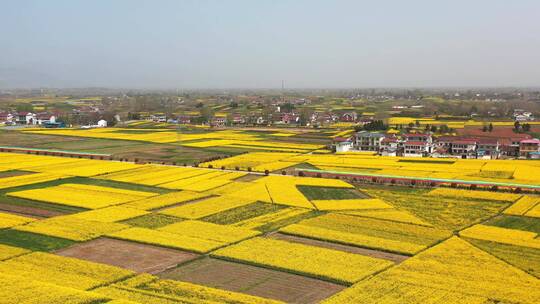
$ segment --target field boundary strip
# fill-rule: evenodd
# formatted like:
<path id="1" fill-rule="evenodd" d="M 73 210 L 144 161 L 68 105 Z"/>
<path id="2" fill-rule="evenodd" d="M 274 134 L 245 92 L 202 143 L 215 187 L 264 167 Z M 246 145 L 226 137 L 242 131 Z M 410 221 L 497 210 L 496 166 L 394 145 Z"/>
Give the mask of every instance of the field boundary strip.
<path id="1" fill-rule="evenodd" d="M 296 168 L 295 170 L 305 172 L 319 173 L 323 173 L 341 175 L 347 175 L 363 177 L 376 177 L 396 179 L 409 180 L 414 180 L 429 181 L 443 183 L 449 183 L 472 184 L 490 186 L 518 187 L 523 188 L 540 189 L 540 185 L 524 184 L 509 183 L 495 182 L 491 182 L 475 180 L 446 179 L 417 177 L 408 176 L 390 175 L 368 173 L 364 173 L 341 171 L 326 170 L 308 169 L 300 169 Z"/>

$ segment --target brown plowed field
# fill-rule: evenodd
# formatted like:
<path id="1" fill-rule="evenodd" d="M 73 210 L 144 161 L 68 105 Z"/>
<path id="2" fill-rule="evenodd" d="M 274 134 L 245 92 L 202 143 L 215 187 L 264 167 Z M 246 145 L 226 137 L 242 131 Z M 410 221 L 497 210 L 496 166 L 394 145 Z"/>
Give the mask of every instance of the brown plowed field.
<path id="1" fill-rule="evenodd" d="M 382 251 L 352 246 L 311 239 L 302 237 L 289 235 L 280 233 L 274 233 L 267 235 L 267 237 L 282 240 L 298 243 L 321 247 L 343 251 L 377 258 L 389 260 L 394 262 L 399 263 L 410 257 L 401 255 Z"/>
<path id="2" fill-rule="evenodd" d="M 316 303 L 346 288 L 340 285 L 302 276 L 274 270 L 241 264 L 207 257 L 192 262 L 177 268 L 169 270 L 157 275 L 165 279 L 171 279 L 190 282 L 232 291 L 240 292 L 261 297 L 278 300 L 290 303 Z"/>
<path id="3" fill-rule="evenodd" d="M 56 211 L 42 209 L 34 207 L 26 206 L 22 206 L 3 203 L 0 203 L 0 210 L 11 213 L 24 216 L 36 218 L 43 218 L 56 216 L 65 214 L 64 213 Z"/>
<path id="4" fill-rule="evenodd" d="M 166 248 L 126 241 L 106 238 L 101 238 L 87 242 L 78 244 L 67 248 L 59 250 L 55 254 L 71 257 L 117 266 L 137 272 L 144 272 L 154 274 L 176 266 L 181 263 L 197 258 L 199 255 L 192 253 Z"/>

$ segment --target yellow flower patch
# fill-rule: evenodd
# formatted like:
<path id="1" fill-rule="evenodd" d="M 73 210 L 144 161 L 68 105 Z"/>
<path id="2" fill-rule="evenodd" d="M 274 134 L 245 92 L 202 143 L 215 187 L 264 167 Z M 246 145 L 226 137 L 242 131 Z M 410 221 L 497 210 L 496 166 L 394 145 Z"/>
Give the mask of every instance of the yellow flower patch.
<path id="1" fill-rule="evenodd" d="M 133 272 L 119 268 L 107 265 L 90 262 L 73 258 L 60 256 L 41 252 L 35 252 L 30 254 L 24 255 L 7 260 L 0 263 L 0 273 L 10 275 L 17 275 L 26 277 L 34 280 L 82 290 L 86 290 L 101 285 L 119 280 L 133 274 Z"/>
<path id="2" fill-rule="evenodd" d="M 323 248 L 288 242 L 279 240 L 263 238 L 253 238 L 232 246 L 220 249 L 211 255 L 223 258 L 241 261 L 273 268 L 294 272 L 337 282 L 348 284 L 354 283 L 371 274 L 393 265 L 393 263 L 389 261 Z"/>
<path id="3" fill-rule="evenodd" d="M 31 251 L 22 248 L 16 247 L 0 244 L 0 261 L 4 260 L 30 252 Z"/>
<path id="4" fill-rule="evenodd" d="M 108 234 L 107 236 L 115 238 L 156 245 L 172 248 L 186 250 L 198 253 L 205 253 L 223 246 L 223 243 L 218 241 L 193 237 L 159 230 L 153 230 L 151 229 L 135 227 Z"/>
<path id="5" fill-rule="evenodd" d="M 92 221 L 107 222 L 109 223 L 121 221 L 132 218 L 144 215 L 150 213 L 139 209 L 137 209 L 121 206 L 112 206 L 110 207 L 77 213 L 69 216 L 70 217 L 75 219 L 79 219 Z"/>
<path id="6" fill-rule="evenodd" d="M 394 207 L 380 199 L 344 199 L 342 200 L 313 200 L 311 201 L 317 209 L 322 210 L 351 210 L 374 209 L 390 209 Z"/>
<path id="7" fill-rule="evenodd" d="M 35 221 L 35 219 L 27 217 L 12 214 L 0 212 L 0 229 L 3 228 L 7 228 Z"/>
<path id="8" fill-rule="evenodd" d="M 188 220 L 161 227 L 158 230 L 202 239 L 220 242 L 224 245 L 228 244 L 252 237 L 260 234 L 260 232 L 242 228 L 231 226 L 221 225 L 199 221 Z"/>
<path id="9" fill-rule="evenodd" d="M 482 225 L 479 224 L 461 231 L 460 236 L 483 240 L 513 245 L 540 249 L 540 241 L 537 237 L 538 235 L 533 232 L 511 229 L 499 227 Z"/>
<path id="10" fill-rule="evenodd" d="M 146 198 L 140 200 L 132 201 L 121 206 L 143 210 L 151 210 L 165 207 L 198 199 L 204 198 L 210 196 L 210 194 L 192 192 L 190 191 L 181 191 L 177 192 L 172 192 L 157 196 Z"/>
<path id="11" fill-rule="evenodd" d="M 256 200 L 229 197 L 225 196 L 219 196 L 206 199 L 192 203 L 185 204 L 160 211 L 160 213 L 187 219 L 197 219 L 227 210 L 252 203 Z"/>
<path id="12" fill-rule="evenodd" d="M 26 225 L 18 226 L 14 227 L 15 230 L 24 231 L 58 237 L 78 241 L 83 241 L 93 239 L 108 233 L 128 228 L 128 225 L 117 223 L 110 223 L 93 220 L 82 219 L 72 215 L 66 216 L 59 216 L 32 222 Z"/>
<path id="13" fill-rule="evenodd" d="M 51 304 L 78 304 L 101 303 L 109 299 L 105 296 L 92 292 L 83 291 L 68 287 L 51 284 L 47 282 L 33 280 L 33 274 L 26 277 L 13 274 L 0 273 L 0 297 L 2 303 L 17 303 L 40 304 L 44 303 Z"/>
<path id="14" fill-rule="evenodd" d="M 74 184 L 63 184 L 57 186 L 39 189 L 34 189 L 7 193 L 8 196 L 16 197 L 46 202 L 85 208 L 90 209 L 96 209 L 128 202 L 156 195 L 155 193 L 128 190 L 106 187 L 88 185 Z"/>
<path id="15" fill-rule="evenodd" d="M 519 199 L 522 196 L 518 194 L 484 191 L 466 190 L 460 189 L 438 188 L 429 192 L 428 195 L 433 196 L 455 197 L 460 198 L 467 198 L 476 199 L 491 200 L 502 201 L 513 202 Z"/>

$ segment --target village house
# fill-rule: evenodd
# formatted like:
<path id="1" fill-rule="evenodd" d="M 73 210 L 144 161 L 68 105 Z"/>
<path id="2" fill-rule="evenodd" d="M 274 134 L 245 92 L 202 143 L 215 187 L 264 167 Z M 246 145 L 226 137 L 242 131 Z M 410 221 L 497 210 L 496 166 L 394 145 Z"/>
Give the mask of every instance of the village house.
<path id="1" fill-rule="evenodd" d="M 227 118 L 225 117 L 213 117 L 210 122 L 210 126 L 215 127 L 223 127 L 225 126 L 227 122 Z"/>
<path id="2" fill-rule="evenodd" d="M 427 142 L 423 141 L 417 141 L 409 140 L 403 143 L 403 156 L 408 157 L 420 157 L 427 156 L 429 150 L 431 150 L 430 146 Z"/>
<path id="3" fill-rule="evenodd" d="M 521 140 L 519 143 L 519 154 L 520 158 L 530 158 L 531 154 L 531 153 L 535 153 L 540 151 L 540 140 L 536 139 L 524 139 L 526 140 Z"/>
<path id="4" fill-rule="evenodd" d="M 333 139 L 333 143 L 332 147 L 334 152 L 346 152 L 350 151 L 353 147 L 353 141 L 349 138 L 341 137 L 337 137 Z"/>
<path id="5" fill-rule="evenodd" d="M 477 140 L 477 158 L 488 159 L 498 159 L 500 156 L 500 144 L 498 139 L 496 138 L 482 138 Z"/>
<path id="6" fill-rule="evenodd" d="M 464 159 L 471 158 L 476 158 L 476 140 L 472 139 L 456 139 L 451 142 L 451 147 L 450 154 L 459 156 Z"/>
<path id="7" fill-rule="evenodd" d="M 240 114 L 233 114 L 231 120 L 232 124 L 236 125 L 245 124 L 246 120 L 245 117 Z"/>
<path id="8" fill-rule="evenodd" d="M 354 140 L 354 149 L 361 151 L 370 151 L 379 152 L 381 147 L 381 141 L 387 136 L 384 134 L 376 132 L 361 131 L 356 133 Z"/>
<path id="9" fill-rule="evenodd" d="M 402 136 L 404 141 L 403 148 L 403 155 L 406 157 L 415 157 L 427 155 L 432 153 L 433 149 L 433 139 L 431 134 L 418 133 L 419 134 L 410 133 L 412 134 L 405 134 Z"/>
<path id="10" fill-rule="evenodd" d="M 348 113 L 343 113 L 340 118 L 340 121 L 343 122 L 355 122 L 357 119 L 357 113 L 355 112 L 346 112 Z"/>
<path id="11" fill-rule="evenodd" d="M 12 114 L 8 112 L 0 112 L 0 123 L 4 123 L 8 125 L 16 123 L 15 122 L 15 116 Z"/>
<path id="12" fill-rule="evenodd" d="M 383 138 L 380 144 L 380 155 L 385 156 L 397 156 L 399 152 L 400 144 L 398 138 L 394 136 L 390 137 L 387 137 Z"/>

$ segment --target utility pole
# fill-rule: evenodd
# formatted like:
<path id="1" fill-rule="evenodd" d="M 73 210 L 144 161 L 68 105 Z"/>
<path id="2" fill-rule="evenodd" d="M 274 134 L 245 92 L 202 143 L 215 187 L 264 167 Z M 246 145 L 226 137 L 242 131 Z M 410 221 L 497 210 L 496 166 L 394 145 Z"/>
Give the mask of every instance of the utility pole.
<path id="1" fill-rule="evenodd" d="M 286 102 L 285 101 L 284 90 L 284 80 L 282 80 L 281 83 L 281 89 L 282 99 L 282 103 Z"/>

